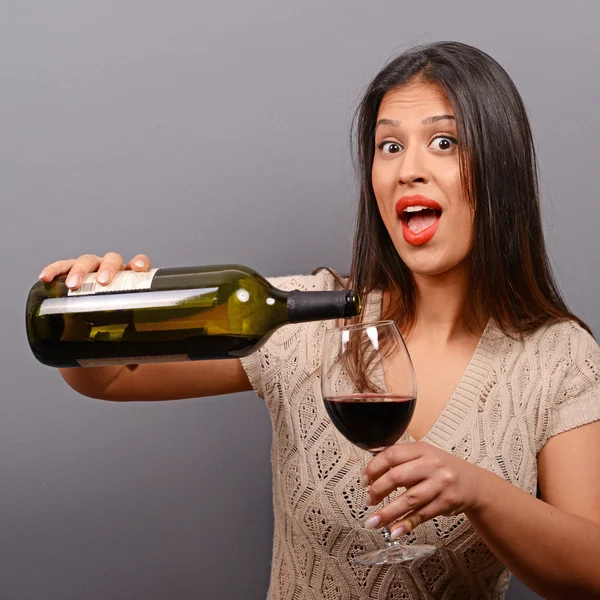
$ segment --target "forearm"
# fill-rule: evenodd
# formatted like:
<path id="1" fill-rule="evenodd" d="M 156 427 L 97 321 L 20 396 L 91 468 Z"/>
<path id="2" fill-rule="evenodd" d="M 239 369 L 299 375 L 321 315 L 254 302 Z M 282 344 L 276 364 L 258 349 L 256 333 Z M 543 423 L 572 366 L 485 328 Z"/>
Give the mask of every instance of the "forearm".
<path id="1" fill-rule="evenodd" d="M 106 366 L 102 367 L 70 368 L 63 368 L 59 369 L 60 374 L 67 384 L 76 391 L 88 397 L 100 399 L 105 399 L 105 392 L 116 380 L 126 367 L 122 366 Z"/>
<path id="2" fill-rule="evenodd" d="M 481 504 L 465 513 L 478 534 L 504 565 L 532 590 L 547 599 L 575 597 L 579 599 L 600 598 L 600 526 L 589 520 L 556 508 L 530 495 L 488 471 L 481 469 Z"/>

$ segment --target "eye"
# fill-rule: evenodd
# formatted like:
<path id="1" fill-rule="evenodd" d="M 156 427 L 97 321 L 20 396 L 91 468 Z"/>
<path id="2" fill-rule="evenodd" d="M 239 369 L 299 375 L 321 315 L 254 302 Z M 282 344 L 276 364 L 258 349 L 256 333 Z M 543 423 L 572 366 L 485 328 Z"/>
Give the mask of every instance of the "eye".
<path id="1" fill-rule="evenodd" d="M 382 141 L 378 146 L 379 150 L 380 150 L 385 154 L 392 154 L 400 152 L 402 148 L 402 146 L 396 142 L 388 141 Z"/>
<path id="2" fill-rule="evenodd" d="M 432 149 L 443 151 L 447 151 L 451 150 L 457 146 L 457 140 L 450 136 L 438 136 L 433 139 L 429 146 L 434 148 Z"/>

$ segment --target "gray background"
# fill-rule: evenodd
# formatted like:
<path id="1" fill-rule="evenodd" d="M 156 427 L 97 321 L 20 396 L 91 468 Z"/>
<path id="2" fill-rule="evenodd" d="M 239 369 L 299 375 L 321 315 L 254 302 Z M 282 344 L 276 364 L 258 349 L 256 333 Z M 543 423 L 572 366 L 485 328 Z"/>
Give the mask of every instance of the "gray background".
<path id="1" fill-rule="evenodd" d="M 540 158 L 548 245 L 559 280 L 572 309 L 600 333 L 598 241 L 600 170 L 597 165 L 600 130 L 597 29 L 600 7 L 596 0 L 573 1 L 558 8 L 547 2 L 459 0 L 453 2 L 232 0 L 219 2 L 62 0 L 30 2 L 0 1 L 1 252 L 3 257 L 0 364 L 3 387 L 0 408 L 0 596 L 2 600 L 194 599 L 198 598 L 261 599 L 266 593 L 271 545 L 270 422 L 263 404 L 253 393 L 173 402 L 115 404 L 87 399 L 69 389 L 54 370 L 36 363 L 26 344 L 23 311 L 27 291 L 46 262 L 90 252 L 149 253 L 157 267 L 242 261 L 268 276 L 309 271 L 322 263 L 343 270 L 348 266 L 356 196 L 347 143 L 351 115 L 361 91 L 391 54 L 416 43 L 448 38 L 473 44 L 493 55 L 515 78 L 531 114 Z M 532 598 L 514 581 L 509 598 Z"/>

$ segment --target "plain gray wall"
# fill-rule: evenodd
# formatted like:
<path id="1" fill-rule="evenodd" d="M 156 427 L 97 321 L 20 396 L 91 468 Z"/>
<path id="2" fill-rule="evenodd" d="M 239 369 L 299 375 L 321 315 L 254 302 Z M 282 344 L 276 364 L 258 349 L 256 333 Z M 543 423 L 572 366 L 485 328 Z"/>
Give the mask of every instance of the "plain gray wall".
<path id="1" fill-rule="evenodd" d="M 476 45 L 496 58 L 514 78 L 530 111 L 540 158 L 547 239 L 559 281 L 573 310 L 600 333 L 600 265 L 596 227 L 600 222 L 598 146 L 600 131 L 597 28 L 600 17 L 598 0 L 551 4 L 545 0 L 424 2 L 317 0 L 190 1 L 0 1 L 0 129 L 3 275 L 0 279 L 2 334 L 0 364 L 3 386 L 0 408 L 0 600 L 146 600 L 214 598 L 254 600 L 266 596 L 271 548 L 270 421 L 262 402 L 253 393 L 176 402 L 115 404 L 83 398 L 65 385 L 56 371 L 36 363 L 25 341 L 24 304 L 29 288 L 46 262 L 90 252 L 149 253 L 157 267 L 242 261 L 266 275 L 305 273 L 324 263 L 343 270 L 348 266 L 356 196 L 348 148 L 348 128 L 360 92 L 390 56 L 414 43 L 451 39 Z M 512 584 L 509 598 L 533 598 L 518 582 Z"/>

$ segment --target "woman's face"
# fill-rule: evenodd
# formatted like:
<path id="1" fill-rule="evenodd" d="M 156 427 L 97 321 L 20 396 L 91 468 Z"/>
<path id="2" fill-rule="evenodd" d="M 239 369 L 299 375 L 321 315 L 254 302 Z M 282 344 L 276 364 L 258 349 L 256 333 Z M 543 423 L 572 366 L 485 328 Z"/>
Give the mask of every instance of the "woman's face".
<path id="1" fill-rule="evenodd" d="M 468 266 L 467 258 L 472 247 L 473 212 L 464 194 L 461 183 L 456 128 L 453 110 L 443 91 L 436 83 L 414 83 L 404 85 L 386 93 L 379 108 L 375 137 L 375 153 L 372 166 L 372 183 L 381 216 L 393 243 L 402 260 L 415 275 L 432 276 L 447 273 L 459 266 Z"/>

